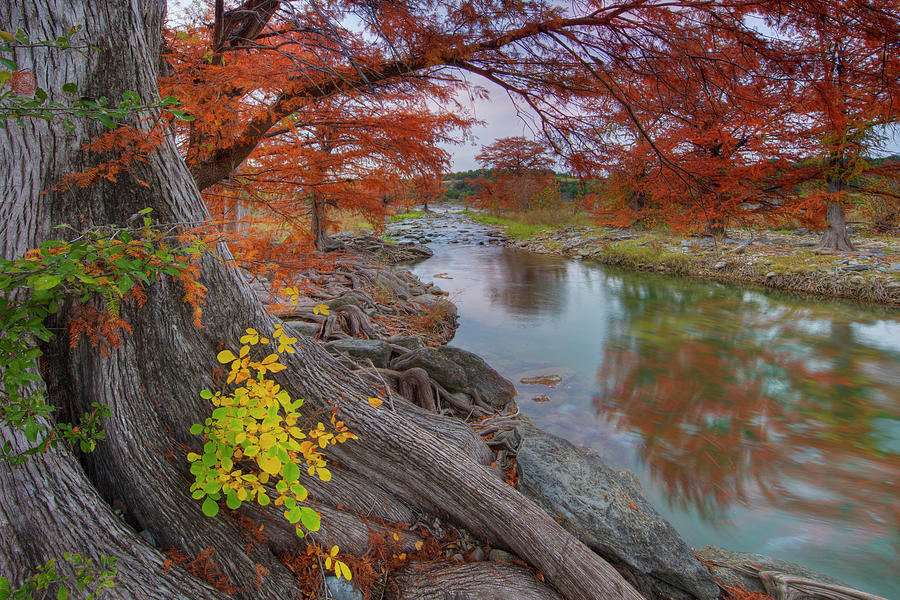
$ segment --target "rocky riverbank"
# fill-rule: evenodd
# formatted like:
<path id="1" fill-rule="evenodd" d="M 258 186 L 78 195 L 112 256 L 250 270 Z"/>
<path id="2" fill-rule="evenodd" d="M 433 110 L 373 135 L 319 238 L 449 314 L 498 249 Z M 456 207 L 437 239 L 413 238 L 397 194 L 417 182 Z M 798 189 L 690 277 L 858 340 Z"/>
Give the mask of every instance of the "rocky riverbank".
<path id="1" fill-rule="evenodd" d="M 507 244 L 533 252 L 557 254 L 571 258 L 639 270 L 741 283 L 796 292 L 846 298 L 889 305 L 900 305 L 900 241 L 858 240 L 858 253 L 838 252 L 816 248 L 816 236 L 804 230 L 786 234 L 771 232 L 753 235 L 748 232 L 734 231 L 731 237 L 719 242 L 706 238 L 679 239 L 622 230 L 604 230 L 588 227 L 572 227 L 543 232 L 527 240 L 506 239 Z"/>
<path id="2" fill-rule="evenodd" d="M 750 598 L 749 592 L 766 592 L 774 598 L 786 597 L 780 590 L 804 590 L 798 598 L 814 597 L 828 585 L 829 598 L 876 598 L 854 591 L 798 565 L 766 557 L 744 555 L 709 546 L 695 553 L 648 502 L 632 473 L 610 469 L 596 453 L 539 430 L 517 411 L 514 386 L 473 353 L 445 345 L 452 337 L 457 311 L 436 285 L 420 281 L 398 263 L 427 258 L 431 250 L 414 242 L 390 244 L 371 236 L 340 237 L 336 240 L 337 251 L 317 270 L 307 272 L 296 300 L 273 291 L 263 280 L 253 283 L 259 295 L 305 343 L 321 343 L 340 358 L 349 371 L 383 390 L 387 402 L 397 410 L 419 410 L 450 418 L 442 433 L 462 443 L 475 443 L 480 461 L 528 497 L 625 576 L 645 597 L 683 599 Z M 427 529 L 431 553 L 423 557 L 415 538 L 393 534 L 398 543 L 388 578 L 371 597 L 416 598 L 438 597 L 449 590 L 464 598 L 560 598 L 527 564 L 529 556 L 517 557 L 431 515 L 405 515 L 401 506 L 383 512 L 411 533 L 418 528 Z M 322 531 L 317 534 L 323 544 L 338 543 L 344 551 L 361 556 L 370 551 L 371 537 L 348 534 L 354 523 L 340 512 L 324 510 Z M 402 229 L 407 238 L 418 235 L 417 227 L 430 227 L 430 236 L 445 235 L 463 243 L 500 244 L 503 236 L 476 226 L 467 231 L 453 218 L 437 217 L 428 224 L 405 224 Z M 332 598 L 362 598 L 361 593 L 332 578 L 325 578 Z M 366 522 L 367 530 L 389 538 L 391 529 Z M 352 497 L 342 501 L 343 506 L 352 505 Z"/>

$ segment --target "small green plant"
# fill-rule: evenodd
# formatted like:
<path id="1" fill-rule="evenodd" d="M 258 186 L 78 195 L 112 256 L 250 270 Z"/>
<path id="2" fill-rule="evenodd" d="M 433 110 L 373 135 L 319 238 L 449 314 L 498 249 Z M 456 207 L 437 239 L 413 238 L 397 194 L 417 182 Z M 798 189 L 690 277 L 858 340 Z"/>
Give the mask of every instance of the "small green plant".
<path id="1" fill-rule="evenodd" d="M 98 50 L 90 46 L 73 44 L 73 39 L 82 28 L 75 27 L 53 40 L 32 40 L 24 30 L 20 29 L 13 33 L 0 30 L 0 127 L 6 127 L 6 120 L 15 119 L 21 124 L 23 118 L 35 118 L 49 121 L 59 116 L 94 119 L 99 121 L 108 129 L 115 129 L 124 117 L 135 111 L 156 111 L 161 108 L 169 112 L 177 119 L 191 121 L 194 117 L 173 107 L 181 103 L 176 97 L 168 97 L 159 102 L 143 103 L 138 94 L 132 91 L 125 91 L 121 101 L 114 105 L 106 97 L 94 98 L 80 96 L 77 84 L 70 82 L 63 84 L 61 91 L 65 96 L 66 102 L 55 101 L 49 92 L 37 86 L 33 75 L 19 66 L 9 55 L 13 54 L 16 48 L 29 48 L 42 47 L 52 49 L 84 52 Z M 67 117 L 62 124 L 68 129 L 73 129 L 74 125 Z"/>
<path id="2" fill-rule="evenodd" d="M 73 586 L 85 600 L 96 600 L 106 591 L 114 587 L 117 574 L 115 567 L 117 559 L 100 555 L 99 565 L 95 565 L 93 559 L 84 557 L 78 554 L 66 552 L 63 559 L 75 568 L 74 584 L 56 572 L 56 559 L 51 559 L 44 564 L 19 587 L 13 589 L 7 577 L 0 577 L 0 600 L 41 600 L 48 597 L 51 588 L 57 586 L 56 600 L 67 600 L 71 590 L 69 586 Z"/>
<path id="3" fill-rule="evenodd" d="M 228 509 L 236 510 L 244 501 L 253 501 L 262 506 L 284 506 L 284 518 L 294 525 L 298 536 L 303 537 L 306 531 L 317 531 L 320 526 L 320 514 L 304 504 L 309 493 L 300 482 L 301 469 L 298 463 L 303 463 L 308 474 L 328 482 L 332 475 L 320 450 L 356 437 L 332 411 L 329 429 L 321 422 L 308 431 L 299 427 L 302 399 L 292 399 L 287 391 L 265 376 L 269 373 L 276 373 L 286 368 L 279 361 L 279 354 L 295 352 L 293 345 L 298 340 L 288 335 L 279 323 L 269 338 L 249 327 L 240 339 L 241 347 L 237 353 L 225 349 L 217 355 L 218 362 L 231 365 L 226 383 L 235 386 L 230 392 L 202 390 L 200 396 L 210 401 L 215 408 L 204 424 L 193 424 L 191 434 L 204 436 L 202 453 L 190 452 L 187 456 L 195 480 L 191 487 L 192 497 L 203 502 L 202 509 L 207 516 L 216 516 L 223 498 Z M 328 557 L 334 558 L 333 568 L 336 574 L 349 578 L 350 569 L 336 558 L 337 548 L 333 547 Z M 272 346 L 273 351 L 260 360 L 253 360 L 251 349 L 256 346 Z M 272 499 L 265 485 L 273 483 L 276 495 Z"/>
<path id="4" fill-rule="evenodd" d="M 9 440 L 0 447 L 0 457 L 15 464 L 64 440 L 86 452 L 93 451 L 97 440 L 103 439 L 100 421 L 109 414 L 107 407 L 94 403 L 91 410 L 76 424 L 53 424 L 49 418 L 55 409 L 47 404 L 36 383 L 40 381 L 39 360 L 43 353 L 37 343 L 50 341 L 52 334 L 46 322 L 48 317 L 58 312 L 68 297 L 75 301 L 70 324 L 70 341 L 73 348 L 81 337 L 86 337 L 105 352 L 120 342 L 121 331 L 130 331 L 128 324 L 118 316 L 121 300 L 132 295 L 139 303 L 143 297 L 142 286 L 166 274 L 177 277 L 200 293 L 202 289 L 191 276 L 197 267 L 189 262 L 189 256 L 201 252 L 197 245 L 179 249 L 168 247 L 161 232 L 150 226 L 149 209 L 144 209 L 143 228 L 107 227 L 80 232 L 72 241 L 48 241 L 20 258 L 0 261 L 0 423 L 22 430 L 30 447 L 16 452 Z M 103 297 L 103 311 L 88 303 L 92 297 Z"/>

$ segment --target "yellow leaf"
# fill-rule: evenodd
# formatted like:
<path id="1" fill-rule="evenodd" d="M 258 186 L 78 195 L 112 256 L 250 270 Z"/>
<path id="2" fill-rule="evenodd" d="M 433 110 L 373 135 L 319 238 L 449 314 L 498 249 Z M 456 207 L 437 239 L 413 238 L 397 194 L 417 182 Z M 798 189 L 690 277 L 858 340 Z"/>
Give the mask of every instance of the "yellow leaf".
<path id="1" fill-rule="evenodd" d="M 415 549 L 419 552 L 422 548 L 424 544 L 424 542 L 422 541 L 417 541 L 415 544 Z"/>
<path id="2" fill-rule="evenodd" d="M 371 397 L 367 399 L 369 403 L 372 407 L 376 408 L 382 405 L 383 404 L 383 400 L 379 398 L 375 397 Z"/>
<path id="3" fill-rule="evenodd" d="M 277 354 L 274 353 L 269 355 L 263 359 L 262 364 L 266 365 L 277 362 L 278 358 L 279 358 Z"/>
<path id="4" fill-rule="evenodd" d="M 245 346 L 242 346 L 239 352 L 239 356 L 240 358 L 244 358 L 249 352 L 249 346 L 243 345 Z"/>
<path id="5" fill-rule="evenodd" d="M 317 304 L 313 310 L 314 314 L 329 315 L 329 309 L 328 305 L 322 304 Z"/>
<path id="6" fill-rule="evenodd" d="M 279 372 L 287 368 L 283 365 L 279 363 L 273 363 L 271 364 L 266 366 L 269 371 L 275 373 Z"/>
<path id="7" fill-rule="evenodd" d="M 282 467 L 281 461 L 274 457 L 266 456 L 261 456 L 257 458 L 257 462 L 264 473 L 274 475 L 279 473 Z"/>
<path id="8" fill-rule="evenodd" d="M 331 548 L 330 553 L 330 555 L 333 557 L 337 555 L 339 551 L 339 547 L 336 545 L 335 545 Z"/>
<path id="9" fill-rule="evenodd" d="M 326 482 L 330 481 L 332 477 L 331 472 L 326 468 L 318 468 L 318 475 L 321 481 Z"/>
<path id="10" fill-rule="evenodd" d="M 392 537 L 395 541 L 399 541 L 399 537 L 397 533 L 394 533 L 392 536 Z"/>
<path id="11" fill-rule="evenodd" d="M 236 360 L 238 358 L 229 350 L 224 350 L 218 353 L 217 358 L 220 363 L 226 363 L 231 362 Z"/>
<path id="12" fill-rule="evenodd" d="M 342 576 L 348 581 L 352 579 L 352 576 L 349 567 L 344 563 L 340 561 L 336 561 L 336 571 L 339 577 Z"/>
<path id="13" fill-rule="evenodd" d="M 275 444 L 276 440 L 272 433 L 263 433 L 259 439 L 259 445 L 262 450 L 267 450 L 271 448 Z"/>
<path id="14" fill-rule="evenodd" d="M 326 569 L 331 569 L 332 559 L 329 555 L 327 558 L 326 556 L 325 565 Z"/>

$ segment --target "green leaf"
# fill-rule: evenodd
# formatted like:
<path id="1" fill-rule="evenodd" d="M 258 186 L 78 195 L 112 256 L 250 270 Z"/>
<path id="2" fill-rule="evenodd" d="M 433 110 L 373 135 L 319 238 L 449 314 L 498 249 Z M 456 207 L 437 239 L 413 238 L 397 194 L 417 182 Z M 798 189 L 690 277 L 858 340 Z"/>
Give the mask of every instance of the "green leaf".
<path id="1" fill-rule="evenodd" d="M 290 484 L 298 480 L 300 476 L 300 469 L 295 463 L 291 462 L 287 462 L 283 467 L 282 471 L 282 475 L 285 483 Z"/>
<path id="2" fill-rule="evenodd" d="M 57 593 L 57 600 L 67 600 L 69 596 L 68 591 L 68 589 L 64 586 L 60 586 Z"/>
<path id="3" fill-rule="evenodd" d="M 229 491 L 226 495 L 226 504 L 230 509 L 235 510 L 240 507 L 242 501 L 238 499 L 234 491 Z"/>
<path id="4" fill-rule="evenodd" d="M 57 286 L 62 281 L 62 277 L 55 275 L 41 275 L 36 278 L 33 283 L 33 289 L 37 291 L 49 290 Z"/>
<path id="5" fill-rule="evenodd" d="M 116 125 L 114 121 L 107 116 L 103 114 L 98 114 L 97 118 L 103 125 L 110 129 L 115 129 Z"/>
<path id="6" fill-rule="evenodd" d="M 200 424 L 195 424 L 191 426 L 190 431 L 191 434 L 196 435 L 200 434 L 203 430 L 203 426 Z"/>
<path id="7" fill-rule="evenodd" d="M 78 93 L 78 85 L 72 82 L 68 82 L 62 85 L 62 89 L 63 91 L 73 95 Z"/>
<path id="8" fill-rule="evenodd" d="M 169 110 L 170 113 L 178 119 L 184 121 L 192 121 L 196 119 L 184 111 L 174 110 Z"/>
<path id="9" fill-rule="evenodd" d="M 296 508 L 285 511 L 284 515 L 286 519 L 289 523 L 295 524 L 301 520 L 302 512 L 300 508 Z"/>
<path id="10" fill-rule="evenodd" d="M 219 507 L 217 503 L 210 498 L 208 496 L 204 501 L 202 506 L 202 510 L 205 515 L 209 517 L 213 517 L 217 515 L 219 511 Z"/>
<path id="11" fill-rule="evenodd" d="M 12 71 L 18 71 L 18 67 L 17 63 L 12 60 L 5 58 L 0 57 L 0 64 L 4 65 L 4 66 Z"/>
<path id="12" fill-rule="evenodd" d="M 320 515 L 314 510 L 308 507 L 302 507 L 300 510 L 300 518 L 303 525 L 308 531 L 317 531 L 320 527 Z"/>

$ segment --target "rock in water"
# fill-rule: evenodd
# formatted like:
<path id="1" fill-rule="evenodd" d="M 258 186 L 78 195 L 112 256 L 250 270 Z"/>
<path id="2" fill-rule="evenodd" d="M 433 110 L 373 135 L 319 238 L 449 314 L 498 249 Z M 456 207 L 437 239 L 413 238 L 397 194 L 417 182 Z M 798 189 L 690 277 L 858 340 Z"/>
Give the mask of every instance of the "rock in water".
<path id="1" fill-rule="evenodd" d="M 522 427 L 523 440 L 518 449 L 519 489 L 553 516 L 559 518 L 562 525 L 600 555 L 612 563 L 626 567 L 636 578 L 639 591 L 651 598 L 661 598 L 714 600 L 720 590 L 708 571 L 693 555 L 691 549 L 680 537 L 673 527 L 659 515 L 629 478 L 615 472 L 602 461 L 601 457 L 590 449 L 576 447 L 565 440 L 540 431 Z"/>
<path id="2" fill-rule="evenodd" d="M 469 387 L 476 389 L 484 401 L 492 407 L 501 408 L 511 401 L 516 393 L 513 384 L 504 378 L 476 354 L 450 346 L 444 346 L 435 349 L 423 348 L 411 351 L 391 361 L 391 368 L 402 371 L 414 367 L 422 368 L 435 380 L 450 392 L 464 392 Z"/>

